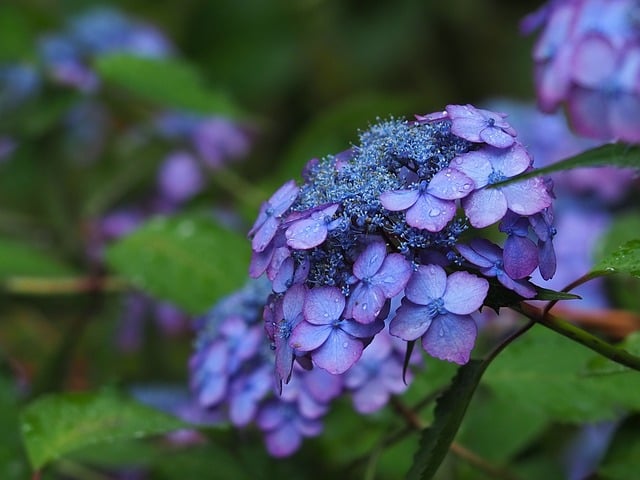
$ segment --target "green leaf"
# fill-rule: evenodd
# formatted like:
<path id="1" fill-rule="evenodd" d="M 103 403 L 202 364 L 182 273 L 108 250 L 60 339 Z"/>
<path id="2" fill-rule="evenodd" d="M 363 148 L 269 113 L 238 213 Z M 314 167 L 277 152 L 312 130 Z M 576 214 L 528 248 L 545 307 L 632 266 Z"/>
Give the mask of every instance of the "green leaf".
<path id="1" fill-rule="evenodd" d="M 542 287 L 536 286 L 537 296 L 536 294 L 535 300 L 549 301 L 558 300 L 563 300 L 582 299 L 579 295 L 564 292 L 560 292 L 548 289 Z"/>
<path id="2" fill-rule="evenodd" d="M 201 314 L 211 307 L 215 300 L 241 286 L 247 280 L 247 268 L 249 261 L 249 243 L 240 235 L 219 226 L 208 218 L 184 215 L 170 218 L 160 217 L 151 220 L 130 235 L 107 248 L 107 263 L 117 272 L 139 287 L 160 298 L 169 300 L 190 313 Z"/>
<path id="3" fill-rule="evenodd" d="M 73 274 L 73 271 L 58 260 L 41 250 L 32 247 L 22 242 L 14 240 L 0 238 L 0 278 L 5 278 L 11 276 L 24 276 L 57 277 Z"/>
<path id="4" fill-rule="evenodd" d="M 611 166 L 623 168 L 633 168 L 640 169 L 640 147 L 622 143 L 612 143 L 585 151 L 575 156 L 560 161 L 546 167 L 535 169 L 531 171 L 504 181 L 493 184 L 493 186 L 501 186 L 529 178 L 545 175 L 555 172 L 585 167 L 594 167 Z"/>
<path id="5" fill-rule="evenodd" d="M 106 390 L 99 393 L 69 393 L 44 396 L 32 402 L 22 410 L 20 420 L 24 444 L 33 469 L 40 469 L 51 461 L 83 447 L 102 443 L 139 438 L 185 428 L 186 424 L 171 416 L 138 403 L 111 390 Z"/>
<path id="6" fill-rule="evenodd" d="M 614 438 L 598 471 L 599 477 L 605 480 L 629 480 L 637 477 L 640 470 L 640 437 L 638 433 L 640 426 L 640 419 L 637 415 L 627 419 L 622 425 L 616 433 Z"/>
<path id="7" fill-rule="evenodd" d="M 458 430 L 474 392 L 488 364 L 478 360 L 473 360 L 459 368 L 458 372 L 449 388 L 438 398 L 435 410 L 435 417 L 431 426 L 423 430 L 418 450 L 415 455 L 413 464 L 407 476 L 407 480 L 430 479 L 434 475 L 448 452 L 451 444 Z"/>
<path id="8" fill-rule="evenodd" d="M 626 273 L 640 279 L 640 239 L 635 239 L 627 242 L 620 246 L 610 254 L 600 259 L 593 269 L 594 272 L 611 273 Z"/>
<path id="9" fill-rule="evenodd" d="M 616 418 L 622 409 L 640 410 L 640 373 L 629 369 L 627 373 L 615 375 L 601 375 L 590 372 L 588 365 L 594 354 L 583 346 L 541 326 L 536 326 L 518 341 L 496 358 L 484 376 L 483 383 L 497 396 L 508 402 L 528 404 L 539 413 L 553 420 L 569 423 L 604 420 Z M 602 367 L 606 369 L 615 368 L 608 359 Z"/>
<path id="10" fill-rule="evenodd" d="M 118 53 L 102 56 L 95 61 L 97 70 L 107 83 L 111 83 L 134 95 L 163 107 L 182 109 L 205 114 L 216 114 L 231 117 L 241 116 L 242 112 L 235 106 L 227 95 L 211 88 L 206 85 L 200 75 L 193 67 L 182 60 L 174 59 L 153 59 Z"/>

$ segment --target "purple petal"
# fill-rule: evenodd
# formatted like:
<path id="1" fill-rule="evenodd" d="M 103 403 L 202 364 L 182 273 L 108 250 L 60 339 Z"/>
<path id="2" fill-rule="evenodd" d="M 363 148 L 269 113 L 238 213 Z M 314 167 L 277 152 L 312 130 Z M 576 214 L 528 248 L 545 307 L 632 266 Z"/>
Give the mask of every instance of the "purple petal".
<path id="1" fill-rule="evenodd" d="M 464 174 L 473 181 L 475 188 L 480 188 L 488 184 L 488 180 L 493 170 L 491 162 L 489 160 L 492 156 L 491 152 L 487 147 L 482 149 L 473 151 L 457 156 L 450 162 L 450 166 Z"/>
<path id="2" fill-rule="evenodd" d="M 485 151 L 489 156 L 488 159 L 492 166 L 493 170 L 509 178 L 524 172 L 531 164 L 532 160 L 526 149 L 519 143 L 515 143 L 511 148 L 505 149 L 500 149 L 488 147 Z"/>
<path id="3" fill-rule="evenodd" d="M 286 457 L 298 450 L 302 442 L 302 438 L 300 433 L 291 423 L 286 423 L 276 429 L 269 431 L 265 436 L 266 447 L 269 453 L 273 456 L 279 458 Z"/>
<path id="4" fill-rule="evenodd" d="M 365 324 L 350 320 L 344 320 L 340 325 L 341 329 L 353 337 L 366 339 L 372 337 L 381 331 L 384 327 L 384 323 L 382 320 L 378 320 L 371 323 Z"/>
<path id="5" fill-rule="evenodd" d="M 256 252 L 262 252 L 269 244 L 275 235 L 279 224 L 279 220 L 271 216 L 266 218 L 264 222 L 256 232 L 252 240 L 252 249 Z"/>
<path id="6" fill-rule="evenodd" d="M 330 336 L 324 344 L 313 352 L 313 361 L 319 367 L 324 369 L 333 374 L 342 374 L 352 366 L 361 356 L 363 349 L 363 345 L 361 341 L 344 332 L 340 329 L 334 329 Z"/>
<path id="7" fill-rule="evenodd" d="M 445 200 L 452 200 L 462 198 L 468 195 L 475 187 L 473 180 L 463 173 L 453 168 L 445 168 L 434 175 L 428 185 L 427 192 L 436 197 Z"/>
<path id="8" fill-rule="evenodd" d="M 371 280 L 372 284 L 381 288 L 387 298 L 392 298 L 404 289 L 412 273 L 412 268 L 410 263 L 401 255 L 393 252 L 386 257 L 382 266 L 376 275 Z"/>
<path id="9" fill-rule="evenodd" d="M 375 241 L 367 246 L 363 252 L 359 255 L 354 264 L 353 268 L 353 272 L 356 277 L 360 279 L 370 278 L 375 275 L 381 267 L 387 255 L 387 249 L 385 243 L 381 241 Z"/>
<path id="10" fill-rule="evenodd" d="M 373 322 L 381 311 L 384 305 L 386 298 L 382 289 L 374 285 L 360 281 L 353 290 L 348 300 L 345 312 L 346 317 L 352 318 L 361 323 L 369 323 Z"/>
<path id="11" fill-rule="evenodd" d="M 343 311 L 345 306 L 345 298 L 339 288 L 323 286 L 310 289 L 306 294 L 303 310 L 305 319 L 309 322 L 318 325 L 330 324 L 341 317 Z"/>
<path id="12" fill-rule="evenodd" d="M 432 300 L 441 298 L 445 291 L 447 283 L 447 278 L 445 270 L 441 266 L 432 264 L 430 265 L 422 265 L 418 267 L 418 270 L 413 273 L 406 286 L 405 293 L 407 299 L 416 304 L 421 305 L 428 305 Z"/>
<path id="13" fill-rule="evenodd" d="M 299 189 L 296 185 L 294 180 L 290 180 L 282 185 L 271 197 L 268 202 L 273 210 L 275 216 L 282 215 L 293 203 L 297 197 Z"/>
<path id="14" fill-rule="evenodd" d="M 332 332 L 333 328 L 331 325 L 325 325 L 321 326 L 315 325 L 302 321 L 294 328 L 289 339 L 289 345 L 294 349 L 303 352 L 312 351 L 318 348 L 327 341 Z"/>
<path id="15" fill-rule="evenodd" d="M 395 316 L 391 321 L 389 325 L 389 331 L 391 335 L 410 341 L 420 338 L 427 330 L 431 324 L 432 320 L 429 314 L 429 308 L 425 306 L 416 305 L 403 299 L 402 305 L 398 309 Z"/>
<path id="16" fill-rule="evenodd" d="M 298 317 L 302 313 L 306 292 L 305 286 L 300 285 L 294 285 L 285 293 L 283 300 L 283 314 L 285 319 L 292 321 Z"/>
<path id="17" fill-rule="evenodd" d="M 539 242 L 539 270 L 543 279 L 548 280 L 554 276 L 556 269 L 556 254 L 551 240 L 544 242 Z"/>
<path id="18" fill-rule="evenodd" d="M 324 242 L 328 233 L 327 225 L 323 219 L 311 218 L 297 221 L 288 227 L 285 233 L 287 241 L 287 245 L 296 249 L 310 249 Z"/>
<path id="19" fill-rule="evenodd" d="M 262 408 L 257 417 L 256 420 L 257 425 L 264 431 L 272 430 L 283 424 L 287 411 L 290 407 L 286 404 L 275 400 L 268 403 Z"/>
<path id="20" fill-rule="evenodd" d="M 460 315 L 464 315 L 469 314 L 479 309 L 485 299 L 488 292 L 489 285 L 486 279 L 480 278 L 467 272 L 462 271 L 458 271 L 451 274 L 447 280 L 447 287 L 443 296 L 444 306 L 449 312 Z"/>
<path id="21" fill-rule="evenodd" d="M 473 226 L 477 228 L 483 228 L 497 222 L 505 216 L 507 209 L 507 201 L 504 195 L 500 189 L 492 188 L 485 188 L 475 191 L 461 201 L 466 215 Z"/>
<path id="22" fill-rule="evenodd" d="M 419 192 L 416 188 L 415 190 L 402 190 L 383 192 L 380 196 L 380 201 L 384 208 L 391 211 L 400 211 L 405 210 L 415 204 L 419 196 Z"/>
<path id="23" fill-rule="evenodd" d="M 593 31 L 582 36 L 579 42 L 575 47 L 572 62 L 573 80 L 583 87 L 592 88 L 596 88 L 603 87 L 605 82 L 614 74 L 619 59 L 616 50 L 607 37 L 604 34 Z"/>
<path id="24" fill-rule="evenodd" d="M 477 330 L 476 324 L 469 315 L 462 315 L 446 314 L 444 315 L 439 315 L 434 319 L 426 333 L 422 338 L 422 344 L 425 350 L 433 357 L 463 365 L 469 361 L 470 353 L 474 346 Z"/>
<path id="25" fill-rule="evenodd" d="M 632 143 L 640 143 L 640 95 L 637 93 L 618 93 L 615 97 L 610 100 L 609 114 L 611 129 L 615 137 L 620 140 Z M 640 78 L 640 71 L 637 76 Z"/>
<path id="26" fill-rule="evenodd" d="M 534 214 L 541 211 L 551 205 L 552 201 L 543 179 L 539 177 L 536 177 L 505 186 L 501 190 L 506 200 L 508 208 L 517 214 L 526 216 Z"/>
<path id="27" fill-rule="evenodd" d="M 455 215 L 456 207 L 454 201 L 441 200 L 427 193 L 420 195 L 416 203 L 407 210 L 406 215 L 406 222 L 411 226 L 418 228 L 425 229 L 431 232 L 437 232 L 442 230 Z"/>
<path id="28" fill-rule="evenodd" d="M 372 381 L 367 383 L 352 394 L 353 403 L 355 410 L 362 414 L 369 414 L 377 411 L 386 405 L 391 394 L 383 383 L 378 381 Z M 401 377 L 402 373 L 401 371 L 399 376 Z"/>
<path id="29" fill-rule="evenodd" d="M 287 257 L 281 265 L 279 269 L 273 277 L 272 282 L 272 288 L 275 293 L 281 293 L 286 292 L 290 285 L 292 284 L 294 271 L 294 261 L 292 257 Z"/>
<path id="30" fill-rule="evenodd" d="M 505 242 L 504 249 L 504 267 L 505 271 L 511 278 L 516 279 L 524 278 L 531 274 L 538 265 L 538 250 L 536 246 L 529 238 L 510 235 Z"/>
<path id="31" fill-rule="evenodd" d="M 479 136 L 481 140 L 490 145 L 494 147 L 503 149 L 509 147 L 514 144 L 515 140 L 514 136 L 507 133 L 501 128 L 495 127 L 487 127 L 480 131 Z"/>

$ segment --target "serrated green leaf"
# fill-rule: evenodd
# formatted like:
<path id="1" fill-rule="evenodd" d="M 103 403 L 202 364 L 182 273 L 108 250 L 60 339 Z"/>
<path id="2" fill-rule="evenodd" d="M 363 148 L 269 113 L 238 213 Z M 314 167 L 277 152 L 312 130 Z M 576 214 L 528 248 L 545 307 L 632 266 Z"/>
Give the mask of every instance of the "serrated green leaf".
<path id="1" fill-rule="evenodd" d="M 622 408 L 640 410 L 640 372 L 630 370 L 626 373 L 615 375 L 594 375 L 589 372 L 588 364 L 592 359 L 594 353 L 581 345 L 540 326 L 536 326 L 515 344 L 498 356 L 484 376 L 483 383 L 497 396 L 509 402 L 518 403 L 527 403 L 533 408 L 553 420 L 572 423 L 603 420 L 615 418 Z M 605 368 L 612 368 L 613 362 L 606 361 Z"/>
<path id="2" fill-rule="evenodd" d="M 32 247 L 22 242 L 14 240 L 0 238 L 0 278 L 5 278 L 11 276 L 23 276 L 56 277 L 73 274 L 73 271 L 56 258 L 41 250 Z"/>
<path id="3" fill-rule="evenodd" d="M 640 147 L 622 143 L 612 143 L 585 151 L 575 156 L 560 161 L 546 167 L 536 169 L 501 182 L 493 184 L 493 186 L 502 186 L 529 178 L 545 175 L 555 172 L 585 167 L 594 167 L 611 166 L 623 168 L 633 168 L 640 169 Z"/>
<path id="4" fill-rule="evenodd" d="M 614 273 L 624 273 L 629 274 L 640 279 L 640 239 L 633 239 L 619 246 L 616 250 L 600 259 L 595 266 L 593 272 Z"/>
<path id="5" fill-rule="evenodd" d="M 20 420 L 24 444 L 33 469 L 40 469 L 48 463 L 82 447 L 103 443 L 144 437 L 156 434 L 164 433 L 186 427 L 183 422 L 169 415 L 138 403 L 111 390 L 106 390 L 99 393 L 69 393 L 44 396 L 27 405 L 21 412 Z"/>
<path id="6" fill-rule="evenodd" d="M 160 217 L 151 220 L 130 235 L 122 239 L 108 248 L 106 257 L 110 267 L 139 287 L 160 298 L 171 301 L 189 313 L 200 314 L 210 308 L 217 298 L 238 288 L 246 281 L 249 258 L 249 243 L 241 235 L 219 226 L 207 218 L 192 216 L 179 216 L 170 218 Z"/>
<path id="7" fill-rule="evenodd" d="M 183 60 L 173 59 L 154 59 L 118 53 L 101 56 L 97 60 L 95 66 L 105 82 L 113 84 L 125 90 L 134 95 L 164 107 L 176 108 L 206 114 L 215 114 L 230 117 L 239 117 L 242 113 L 225 93 L 213 89 L 207 86 L 198 72 Z"/>
<path id="8" fill-rule="evenodd" d="M 477 360 L 473 360 L 460 367 L 450 387 L 438 398 L 435 410 L 435 417 L 431 426 L 423 430 L 418 449 L 415 455 L 413 464 L 407 476 L 407 480 L 430 479 L 434 475 L 445 457 L 462 421 L 464 415 L 488 363 Z"/>

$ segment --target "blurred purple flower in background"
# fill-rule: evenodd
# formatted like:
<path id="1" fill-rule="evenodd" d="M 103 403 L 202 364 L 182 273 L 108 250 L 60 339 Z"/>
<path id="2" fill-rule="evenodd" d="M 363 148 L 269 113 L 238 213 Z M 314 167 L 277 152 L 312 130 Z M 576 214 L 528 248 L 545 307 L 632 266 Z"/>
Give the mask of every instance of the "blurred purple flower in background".
<path id="1" fill-rule="evenodd" d="M 572 128 L 583 135 L 604 140 L 640 142 L 640 6 L 636 0 L 558 0 L 548 2 L 538 11 L 525 18 L 522 23 L 522 30 L 526 33 L 541 29 L 533 53 L 539 107 L 546 112 L 553 112 L 561 105 L 565 105 Z"/>

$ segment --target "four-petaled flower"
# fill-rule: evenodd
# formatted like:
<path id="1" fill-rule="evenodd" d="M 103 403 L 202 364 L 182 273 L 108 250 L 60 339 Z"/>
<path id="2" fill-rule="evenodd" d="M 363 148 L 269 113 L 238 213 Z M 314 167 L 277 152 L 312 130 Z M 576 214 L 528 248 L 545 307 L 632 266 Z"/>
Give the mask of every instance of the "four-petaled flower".
<path id="1" fill-rule="evenodd" d="M 412 341 L 422 337 L 422 344 L 425 350 L 434 357 L 460 364 L 467 363 L 474 344 L 478 328 L 469 314 L 479 309 L 487 295 L 489 284 L 486 280 L 464 271 L 457 271 L 448 276 L 443 268 L 437 265 L 422 265 L 412 276 L 405 289 L 405 297 L 389 326 L 390 333 L 408 341 Z"/>
<path id="2" fill-rule="evenodd" d="M 359 359 L 364 348 L 364 342 L 379 332 L 384 326 L 384 322 L 378 320 L 368 324 L 362 324 L 352 319 L 343 318 L 346 300 L 339 288 L 323 286 L 311 289 L 306 294 L 303 310 L 304 320 L 294 328 L 290 338 L 291 347 L 302 352 L 312 352 L 312 358 L 316 365 L 334 374 L 344 373 L 348 369 Z"/>
<path id="3" fill-rule="evenodd" d="M 408 225 L 433 232 L 441 231 L 454 217 L 456 210 L 455 200 L 465 197 L 471 193 L 474 187 L 474 181 L 464 173 L 454 168 L 445 168 L 434 175 L 429 182 L 422 180 L 412 189 L 406 189 L 383 192 L 380 196 L 381 204 L 389 211 L 401 211 L 406 210 L 406 221 Z"/>
<path id="4" fill-rule="evenodd" d="M 471 105 L 447 105 L 446 111 L 452 123 L 451 128 L 452 133 L 467 140 L 477 143 L 484 143 L 499 148 L 507 148 L 514 144 L 515 141 L 516 131 L 505 121 L 506 115 L 476 108 Z"/>
<path id="5" fill-rule="evenodd" d="M 463 154 L 453 159 L 451 163 L 454 168 L 462 172 L 472 179 L 477 188 L 462 200 L 462 205 L 471 224 L 477 228 L 483 228 L 496 222 L 504 217 L 508 209 L 520 215 L 528 216 L 536 213 L 551 205 L 551 199 L 544 181 L 538 177 L 496 187 L 487 187 L 493 184 L 500 182 L 523 172 L 530 167 L 531 160 L 527 152 L 520 144 L 516 143 L 511 148 L 499 149 L 492 147 L 486 147 Z"/>
<path id="6" fill-rule="evenodd" d="M 353 281 L 357 283 L 350 294 L 345 311 L 345 315 L 361 323 L 370 323 L 374 321 L 382 310 L 386 300 L 392 298 L 402 291 L 411 275 L 412 269 L 411 265 L 402 255 L 395 253 L 387 254 L 387 247 L 384 242 L 375 240 L 360 255 L 354 263 L 353 271 L 354 277 Z"/>

